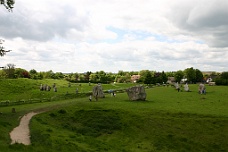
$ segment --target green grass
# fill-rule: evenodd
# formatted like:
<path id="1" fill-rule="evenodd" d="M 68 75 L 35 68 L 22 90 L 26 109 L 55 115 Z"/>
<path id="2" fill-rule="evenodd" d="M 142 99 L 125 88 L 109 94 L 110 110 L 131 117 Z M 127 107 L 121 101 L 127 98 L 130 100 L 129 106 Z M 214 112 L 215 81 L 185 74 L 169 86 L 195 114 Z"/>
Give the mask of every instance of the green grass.
<path id="1" fill-rule="evenodd" d="M 106 98 L 100 99 L 96 102 L 89 102 L 88 97 L 77 98 L 68 100 L 63 100 L 52 102 L 19 105 L 15 106 L 17 113 L 11 113 L 12 106 L 0 107 L 0 112 L 4 112 L 0 116 L 0 150 L 5 152 L 22 151 L 54 151 L 52 152 L 61 151 L 114 151 L 138 152 L 145 151 L 169 151 L 173 152 L 186 151 L 201 152 L 216 151 L 227 151 L 228 147 L 227 141 L 228 139 L 228 95 L 227 86 L 207 86 L 207 95 L 201 95 L 197 93 L 197 85 L 190 85 L 191 92 L 177 92 L 173 87 L 155 87 L 147 90 L 147 101 L 129 101 L 126 93 L 117 93 L 117 97 L 111 97 L 110 94 L 106 94 Z M 35 116 L 30 123 L 32 145 L 26 146 L 20 144 L 10 145 L 9 133 L 19 122 L 18 117 L 32 110 L 41 109 L 46 109 L 47 107 L 50 111 Z M 120 85 L 116 83 L 116 86 L 108 85 L 104 85 L 105 90 L 126 87 L 131 84 Z"/>
<path id="2" fill-rule="evenodd" d="M 20 79 L 0 79 L 0 106 L 20 104 L 27 103 L 50 101 L 62 100 L 75 98 L 82 97 L 86 95 L 90 92 L 92 92 L 92 90 L 95 84 L 88 85 L 90 84 L 86 83 L 71 83 L 71 87 L 68 87 L 69 82 L 62 80 L 46 79 L 42 80 Z M 120 84 L 106 84 L 102 85 L 104 91 L 107 90 L 111 89 L 118 90 L 124 89 L 134 85 L 135 84 L 128 83 L 130 84 L 122 84 L 118 83 Z M 57 88 L 57 92 L 54 92 L 53 89 L 50 91 L 40 91 L 39 89 L 41 84 L 45 84 L 51 86 L 51 88 L 54 83 L 56 83 Z M 77 95 L 76 93 L 76 89 L 77 87 L 79 93 Z"/>

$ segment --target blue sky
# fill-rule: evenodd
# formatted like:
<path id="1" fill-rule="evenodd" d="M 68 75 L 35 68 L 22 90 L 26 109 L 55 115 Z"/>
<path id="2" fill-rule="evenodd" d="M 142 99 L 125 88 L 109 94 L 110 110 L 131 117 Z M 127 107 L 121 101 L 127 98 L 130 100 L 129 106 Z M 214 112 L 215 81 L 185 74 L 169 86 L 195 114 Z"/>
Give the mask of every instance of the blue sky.
<path id="1" fill-rule="evenodd" d="M 4 7 L 0 7 L 0 16 L 2 21 L 0 24 L 0 38 L 5 40 L 4 48 L 14 50 L 1 58 L 1 67 L 9 63 L 15 64 L 19 68 L 23 68 L 27 70 L 35 69 L 38 71 L 45 71 L 52 70 L 55 72 L 81 72 L 90 71 L 94 72 L 102 70 L 108 72 L 118 72 L 119 70 L 130 71 L 150 70 L 163 71 L 170 71 L 183 70 L 190 67 L 196 68 L 202 71 L 228 71 L 228 45 L 227 41 L 228 37 L 228 1 L 224 0 L 161 0 L 147 0 L 143 1 L 135 0 L 101 0 L 97 1 L 87 0 L 68 0 L 56 3 L 56 0 L 17 0 L 12 13 L 7 11 Z"/>

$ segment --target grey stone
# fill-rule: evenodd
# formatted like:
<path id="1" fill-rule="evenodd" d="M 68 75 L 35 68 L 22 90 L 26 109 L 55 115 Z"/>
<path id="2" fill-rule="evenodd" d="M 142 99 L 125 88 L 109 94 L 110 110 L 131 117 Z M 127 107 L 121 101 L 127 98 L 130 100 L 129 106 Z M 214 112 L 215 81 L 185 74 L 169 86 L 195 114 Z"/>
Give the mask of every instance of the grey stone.
<path id="1" fill-rule="evenodd" d="M 105 96 L 103 92 L 102 86 L 99 84 L 93 87 L 93 95 L 96 99 L 99 98 L 104 98 Z"/>
<path id="2" fill-rule="evenodd" d="M 136 86 L 126 89 L 127 95 L 128 93 L 129 100 L 136 101 L 141 101 L 139 100 L 144 101 L 146 100 L 146 94 L 144 86 Z"/>

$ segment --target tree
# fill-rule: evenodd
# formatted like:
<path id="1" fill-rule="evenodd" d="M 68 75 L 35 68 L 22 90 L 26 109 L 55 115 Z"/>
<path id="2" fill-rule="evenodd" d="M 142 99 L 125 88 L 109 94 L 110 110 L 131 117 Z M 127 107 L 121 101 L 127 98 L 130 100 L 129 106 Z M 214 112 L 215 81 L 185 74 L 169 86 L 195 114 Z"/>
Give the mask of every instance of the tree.
<path id="1" fill-rule="evenodd" d="M 85 74 L 85 81 L 88 82 L 89 82 L 90 76 L 90 75 L 92 72 L 91 71 L 87 71 Z"/>
<path id="2" fill-rule="evenodd" d="M 5 40 L 0 39 L 0 56 L 4 56 L 6 53 L 12 51 L 10 50 L 5 50 L 5 49 L 2 45 L 4 41 Z"/>
<path id="3" fill-rule="evenodd" d="M 173 72 L 166 72 L 166 76 L 169 77 L 174 77 L 175 72 L 171 71 Z"/>
<path id="4" fill-rule="evenodd" d="M 149 70 L 143 70 L 139 71 L 139 73 L 140 77 L 138 82 L 142 82 L 145 83 L 145 79 L 146 75 Z"/>
<path id="5" fill-rule="evenodd" d="M 203 74 L 199 69 L 195 69 L 196 77 L 196 82 L 202 82 L 203 80 Z"/>
<path id="6" fill-rule="evenodd" d="M 216 85 L 228 85 L 228 72 L 222 72 L 220 76 L 215 79 Z"/>
<path id="7" fill-rule="evenodd" d="M 221 78 L 223 81 L 223 85 L 228 85 L 228 72 L 224 72 L 221 74 Z"/>
<path id="8" fill-rule="evenodd" d="M 184 70 L 184 72 L 186 75 L 187 81 L 189 82 L 196 83 L 196 73 L 194 69 L 193 68 L 193 67 L 189 68 L 188 68 Z"/>
<path id="9" fill-rule="evenodd" d="M 30 78 L 30 75 L 28 71 L 24 69 L 20 68 L 16 68 L 14 74 L 15 78 Z"/>
<path id="10" fill-rule="evenodd" d="M 184 76 L 184 72 L 180 70 L 179 69 L 176 73 L 175 71 L 174 77 L 177 83 L 178 81 L 180 83 L 181 80 Z"/>
<path id="11" fill-rule="evenodd" d="M 34 69 L 32 69 L 28 72 L 31 74 L 37 74 L 37 71 Z"/>
<path id="12" fill-rule="evenodd" d="M 73 75 L 74 81 L 78 81 L 79 79 L 79 73 L 74 73 Z"/>
<path id="13" fill-rule="evenodd" d="M 162 73 L 158 72 L 156 72 L 154 73 L 155 83 L 163 83 L 164 82 L 162 77 Z"/>
<path id="14" fill-rule="evenodd" d="M 90 73 L 89 81 L 93 82 L 95 82 L 93 83 L 98 82 L 98 75 L 94 73 L 92 73 L 91 75 Z"/>
<path id="15" fill-rule="evenodd" d="M 146 71 L 144 80 L 144 84 L 151 84 L 152 83 L 153 79 L 152 75 L 150 71 Z"/>
<path id="16" fill-rule="evenodd" d="M 168 79 L 168 78 L 165 72 L 163 70 L 160 76 L 162 81 L 162 83 L 166 83 Z"/>
<path id="17" fill-rule="evenodd" d="M 10 63 L 6 65 L 6 66 L 3 70 L 5 71 L 7 78 L 14 78 L 15 70 L 15 65 Z"/>
<path id="18" fill-rule="evenodd" d="M 13 0 L 0 0 L 0 4 L 6 6 L 4 7 L 10 11 L 12 11 L 13 7 L 13 6 L 15 3 L 15 1 Z"/>
<path id="19" fill-rule="evenodd" d="M 227 80 L 228 80 L 228 72 L 224 72 L 221 74 L 221 78 Z"/>

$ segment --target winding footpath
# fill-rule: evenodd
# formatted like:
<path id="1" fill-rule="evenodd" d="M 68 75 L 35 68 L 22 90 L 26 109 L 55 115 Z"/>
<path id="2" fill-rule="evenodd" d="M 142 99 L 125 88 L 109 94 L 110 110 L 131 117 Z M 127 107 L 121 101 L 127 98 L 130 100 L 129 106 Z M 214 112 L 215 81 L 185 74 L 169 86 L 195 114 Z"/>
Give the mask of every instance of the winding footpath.
<path id="1" fill-rule="evenodd" d="M 11 144 L 20 143 L 25 145 L 29 145 L 31 144 L 30 137 L 29 123 L 32 117 L 40 113 L 31 112 L 25 115 L 21 118 L 19 126 L 13 129 L 10 133 L 10 137 L 12 141 Z"/>

